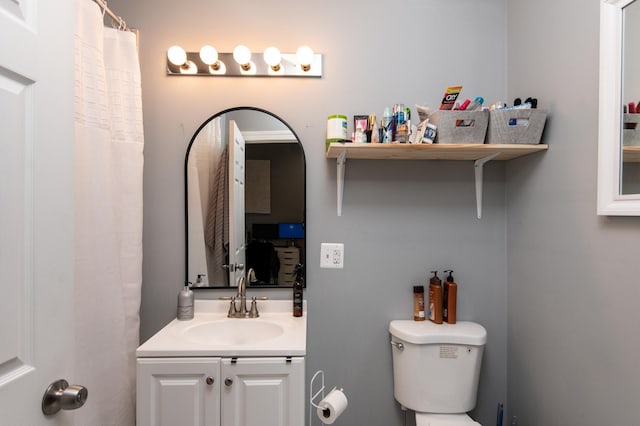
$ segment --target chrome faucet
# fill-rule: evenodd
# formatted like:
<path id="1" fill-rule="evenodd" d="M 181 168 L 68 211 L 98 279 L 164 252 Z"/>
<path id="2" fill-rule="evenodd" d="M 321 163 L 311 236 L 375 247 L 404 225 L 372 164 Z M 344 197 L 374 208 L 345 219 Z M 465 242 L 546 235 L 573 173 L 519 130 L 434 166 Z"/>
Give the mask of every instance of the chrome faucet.
<path id="1" fill-rule="evenodd" d="M 259 317 L 257 306 L 256 298 L 252 297 L 251 306 L 249 310 L 247 309 L 246 300 L 246 279 L 243 275 L 239 280 L 238 285 L 237 295 L 231 299 L 228 315 L 229 318 L 255 318 Z M 239 311 L 236 305 L 236 300 L 239 300 L 240 304 Z"/>

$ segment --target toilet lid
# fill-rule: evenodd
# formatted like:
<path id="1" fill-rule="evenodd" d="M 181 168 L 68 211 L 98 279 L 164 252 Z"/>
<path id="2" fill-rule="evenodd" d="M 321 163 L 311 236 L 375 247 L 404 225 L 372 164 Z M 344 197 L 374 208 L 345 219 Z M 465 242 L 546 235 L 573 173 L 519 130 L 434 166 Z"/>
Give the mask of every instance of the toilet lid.
<path id="1" fill-rule="evenodd" d="M 416 413 L 416 426 L 482 426 L 481 424 L 476 422 L 467 415 L 465 414 L 444 414 L 422 413 Z"/>

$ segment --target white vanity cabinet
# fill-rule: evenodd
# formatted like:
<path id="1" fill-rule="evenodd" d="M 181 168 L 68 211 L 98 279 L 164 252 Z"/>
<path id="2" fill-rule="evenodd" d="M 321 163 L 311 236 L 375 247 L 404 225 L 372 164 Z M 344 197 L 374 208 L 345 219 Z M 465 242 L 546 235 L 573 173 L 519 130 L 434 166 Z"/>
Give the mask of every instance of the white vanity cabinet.
<path id="1" fill-rule="evenodd" d="M 304 401 L 305 389 L 304 357 L 177 357 L 173 358 L 137 358 L 137 426 L 163 426 L 167 425 L 194 426 L 295 426 L 304 424 Z"/>

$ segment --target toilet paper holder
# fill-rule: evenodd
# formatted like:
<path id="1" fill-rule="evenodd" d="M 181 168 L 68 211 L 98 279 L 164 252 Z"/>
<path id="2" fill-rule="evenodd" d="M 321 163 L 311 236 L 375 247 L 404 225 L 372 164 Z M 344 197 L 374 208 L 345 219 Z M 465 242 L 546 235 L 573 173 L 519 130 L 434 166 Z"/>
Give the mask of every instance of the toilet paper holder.
<path id="1" fill-rule="evenodd" d="M 318 402 L 320 402 L 325 398 L 324 389 L 325 391 L 324 371 L 320 370 L 315 373 L 310 382 L 309 389 L 310 401 L 310 405 L 325 412 L 325 416 L 328 416 L 328 409 L 319 406 L 315 401 L 318 397 L 320 397 Z M 317 392 L 314 393 L 314 381 L 319 377 L 320 379 L 320 387 Z M 309 410 L 309 426 L 313 425 L 312 424 L 312 414 L 314 410 Z M 342 391 L 341 387 L 339 390 Z"/>
<path id="2" fill-rule="evenodd" d="M 314 402 L 317 397 L 320 396 L 320 402 L 324 397 L 325 384 L 324 379 L 324 371 L 320 370 L 315 373 L 310 382 L 310 390 L 309 395 L 311 395 L 309 403 L 316 408 L 322 408 Z M 320 375 L 321 382 L 320 389 L 315 393 L 313 392 L 315 379 Z M 312 416 L 312 409 L 309 412 L 309 425 L 311 426 Z"/>

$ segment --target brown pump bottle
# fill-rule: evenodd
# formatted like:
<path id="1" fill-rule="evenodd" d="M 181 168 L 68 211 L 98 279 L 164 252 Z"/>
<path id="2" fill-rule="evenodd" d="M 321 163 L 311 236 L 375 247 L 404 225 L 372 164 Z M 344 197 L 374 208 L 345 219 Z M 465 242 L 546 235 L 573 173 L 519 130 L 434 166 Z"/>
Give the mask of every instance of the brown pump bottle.
<path id="1" fill-rule="evenodd" d="M 455 324 L 456 322 L 457 288 L 457 285 L 454 281 L 452 274 L 453 270 L 447 270 L 443 271 L 450 274 L 445 278 L 443 297 L 443 318 L 444 322 L 451 324 Z"/>
<path id="2" fill-rule="evenodd" d="M 430 271 L 435 275 L 430 278 L 429 291 L 429 319 L 433 322 L 437 324 L 443 324 L 443 293 L 442 282 L 437 275 L 437 271 Z"/>

